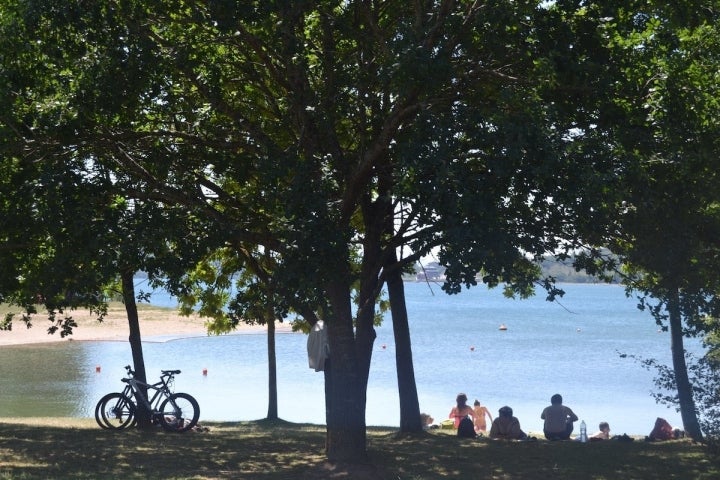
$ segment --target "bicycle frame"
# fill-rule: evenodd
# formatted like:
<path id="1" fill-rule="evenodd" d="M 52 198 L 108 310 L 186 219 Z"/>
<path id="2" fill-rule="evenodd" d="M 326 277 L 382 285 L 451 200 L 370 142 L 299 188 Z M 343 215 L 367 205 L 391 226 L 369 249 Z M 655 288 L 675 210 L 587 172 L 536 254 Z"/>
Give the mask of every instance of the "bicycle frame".
<path id="1" fill-rule="evenodd" d="M 159 381 L 153 384 L 146 383 L 139 380 L 134 377 L 134 372 L 127 366 L 126 368 L 130 376 L 129 378 L 123 378 L 122 381 L 127 384 L 124 393 L 129 397 L 134 398 L 138 401 L 154 415 L 159 413 L 158 408 L 162 399 L 169 398 L 172 394 L 170 387 L 171 382 L 174 380 L 174 376 L 177 371 L 163 371 Z M 146 388 L 148 393 L 147 398 L 142 391 L 141 388 Z M 155 390 L 151 397 L 149 394 L 150 390 Z M 126 392 L 129 388 L 130 392 Z"/>

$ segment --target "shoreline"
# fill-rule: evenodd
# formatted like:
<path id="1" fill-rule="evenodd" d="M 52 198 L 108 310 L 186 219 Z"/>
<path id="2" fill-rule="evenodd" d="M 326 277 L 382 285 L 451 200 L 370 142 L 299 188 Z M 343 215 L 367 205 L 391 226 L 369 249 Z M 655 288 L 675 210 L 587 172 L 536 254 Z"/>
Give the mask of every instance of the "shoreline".
<path id="1" fill-rule="evenodd" d="M 42 417 L 0 416 L 0 424 L 17 424 L 34 426 L 59 427 L 66 427 L 71 423 L 73 428 L 81 429 L 86 428 L 95 430 L 98 426 L 94 417 L 76 417 L 60 416 L 56 417 L 46 416 Z M 633 442 L 659 444 L 666 444 L 676 442 L 686 442 L 691 441 L 688 437 L 658 441 L 646 441 L 647 434 L 638 434 L 624 433 L 622 434 L 611 434 L 611 438 L 607 440 L 592 442 L 588 440 L 587 445 L 622 442 L 612 437 L 620 437 L 624 435 L 631 438 Z M 201 423 L 212 427 L 233 426 L 240 424 L 251 424 L 264 421 L 263 417 L 249 420 L 206 420 Z M 535 441 L 544 442 L 555 445 L 570 444 L 581 444 L 573 435 L 569 440 L 551 441 L 546 439 L 542 431 L 531 430 L 526 432 L 529 437 L 534 437 Z M 501 444 L 519 444 L 531 442 L 534 440 L 491 440 L 487 433 L 478 436 L 473 439 L 466 439 L 472 442 L 497 442 Z M 280 420 L 290 426 L 312 426 L 324 429 L 328 427 L 324 423 L 300 422 L 285 420 L 281 416 Z M 400 426 L 386 425 L 366 425 L 368 431 L 379 430 L 399 431 Z M 438 428 L 426 432 L 438 435 L 456 436 L 456 430 L 445 430 Z"/>
<path id="2" fill-rule="evenodd" d="M 102 321 L 98 321 L 97 316 L 86 310 L 76 310 L 69 313 L 77 324 L 72 334 L 62 338 L 59 333 L 49 334 L 47 329 L 52 325 L 43 312 L 33 315 L 29 329 L 18 315 L 13 321 L 12 331 L 0 331 L 0 347 L 7 346 L 45 344 L 72 341 L 116 341 L 125 342 L 129 341 L 129 328 L 126 313 L 123 304 L 113 303 L 108 307 L 108 313 Z M 141 340 L 145 342 L 165 342 L 185 338 L 210 336 L 207 331 L 207 319 L 194 314 L 190 316 L 182 316 L 174 309 L 153 306 L 146 304 L 138 304 L 138 308 Z M 241 324 L 233 331 L 224 335 L 253 334 L 263 334 L 267 332 L 267 326 Z M 290 322 L 276 323 L 276 333 L 292 333 L 292 328 Z M 6 309 L 0 313 L 16 313 L 16 311 Z"/>

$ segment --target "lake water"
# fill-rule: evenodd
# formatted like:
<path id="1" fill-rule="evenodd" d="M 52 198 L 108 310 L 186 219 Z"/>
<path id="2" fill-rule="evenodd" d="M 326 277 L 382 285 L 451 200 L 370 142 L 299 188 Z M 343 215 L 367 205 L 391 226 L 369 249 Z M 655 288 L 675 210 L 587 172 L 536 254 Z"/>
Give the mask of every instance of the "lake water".
<path id="1" fill-rule="evenodd" d="M 527 300 L 508 300 L 498 291 L 478 287 L 450 297 L 425 283 L 405 283 L 415 369 L 421 411 L 429 413 L 438 421 L 446 418 L 458 392 L 466 392 L 471 402 L 477 398 L 495 414 L 502 405 L 510 405 L 526 431 L 542 431 L 540 413 L 554 393 L 562 393 L 565 401 L 594 432 L 599 421 L 609 421 L 613 433 L 648 434 L 657 416 L 665 417 L 674 425 L 681 426 L 680 414 L 652 400 L 653 375 L 630 358 L 622 358 L 619 352 L 656 358 L 670 365 L 670 333 L 660 332 L 649 314 L 637 310 L 635 300 L 626 298 L 621 286 L 576 284 L 562 286 L 567 292 L 560 304 L 546 302 L 543 295 Z M 74 342 L 25 346 L 0 346 L 0 416 L 92 416 L 96 401 L 106 393 L 121 390 L 125 366 L 133 361 L 127 342 Z M 264 418 L 267 412 L 267 339 L 265 334 L 233 334 L 219 337 L 179 338 L 147 338 L 143 345 L 148 377 L 153 380 L 162 369 L 182 369 L 174 390 L 190 393 L 200 402 L 202 420 L 234 421 Z M 291 333 L 277 334 L 279 417 L 292 422 L 324 423 L 323 375 L 307 368 L 306 335 Z M 367 425 L 400 425 L 392 327 L 389 318 L 378 330 L 368 389 Z M 159 293 L 151 301 L 158 306 L 172 306 L 175 300 Z M 508 330 L 498 330 L 503 323 Z"/>

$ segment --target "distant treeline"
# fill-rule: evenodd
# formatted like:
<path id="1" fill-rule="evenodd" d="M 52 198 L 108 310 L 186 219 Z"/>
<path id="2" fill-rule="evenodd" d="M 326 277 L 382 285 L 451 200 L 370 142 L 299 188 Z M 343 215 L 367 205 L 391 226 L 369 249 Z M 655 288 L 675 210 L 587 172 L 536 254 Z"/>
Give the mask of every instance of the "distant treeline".
<path id="1" fill-rule="evenodd" d="M 579 272 L 572 266 L 571 261 L 561 262 L 554 259 L 547 259 L 541 262 L 542 276 L 544 277 L 553 276 L 558 283 L 600 283 L 603 281 L 596 277 L 586 274 L 584 270 Z M 620 283 L 617 280 L 613 283 Z"/>
<path id="2" fill-rule="evenodd" d="M 540 263 L 542 272 L 541 279 L 550 276 L 555 278 L 558 283 L 601 283 L 601 280 L 593 276 L 587 274 L 583 271 L 577 272 L 572 265 L 572 259 L 568 259 L 564 263 L 553 258 L 548 258 Z M 424 268 L 416 267 L 416 275 L 406 274 L 403 277 L 405 281 L 421 281 L 426 279 L 423 275 L 427 275 L 427 279 L 433 281 L 442 281 L 442 277 L 445 269 L 436 262 L 429 262 Z M 138 271 L 134 276 L 137 279 L 147 279 L 147 273 Z M 619 280 L 614 282 L 619 284 Z"/>
<path id="3" fill-rule="evenodd" d="M 542 273 L 540 278 L 553 277 L 559 283 L 602 283 L 603 281 L 582 271 L 576 271 L 572 264 L 572 258 L 565 261 L 559 261 L 553 258 L 546 258 L 540 265 Z M 442 281 L 444 272 L 444 268 L 436 262 L 431 262 L 423 268 L 417 267 L 415 277 L 408 275 L 404 276 L 406 281 L 421 281 L 425 280 L 438 281 Z M 613 283 L 619 283 L 618 279 Z"/>

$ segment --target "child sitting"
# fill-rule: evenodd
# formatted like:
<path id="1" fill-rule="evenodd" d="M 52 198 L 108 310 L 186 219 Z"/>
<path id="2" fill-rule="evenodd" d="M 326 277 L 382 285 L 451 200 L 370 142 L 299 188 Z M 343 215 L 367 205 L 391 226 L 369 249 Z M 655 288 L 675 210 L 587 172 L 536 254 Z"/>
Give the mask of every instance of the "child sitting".
<path id="1" fill-rule="evenodd" d="M 599 431 L 593 434 L 588 437 L 589 441 L 593 441 L 606 440 L 610 439 L 610 427 L 608 422 L 600 422 L 599 427 Z"/>

